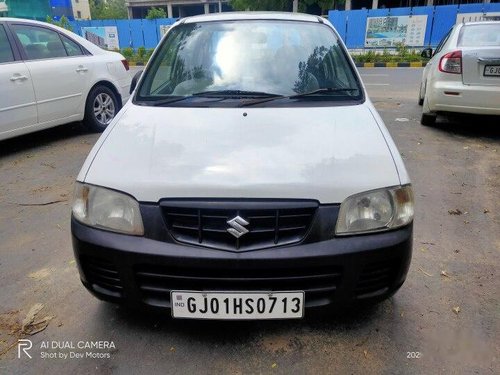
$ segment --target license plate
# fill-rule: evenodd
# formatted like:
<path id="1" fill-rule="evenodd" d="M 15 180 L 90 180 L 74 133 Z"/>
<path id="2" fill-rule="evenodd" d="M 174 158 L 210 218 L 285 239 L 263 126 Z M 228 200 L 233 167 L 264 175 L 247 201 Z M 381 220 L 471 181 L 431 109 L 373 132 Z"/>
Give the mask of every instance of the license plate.
<path id="1" fill-rule="evenodd" d="M 304 317 L 304 292 L 300 291 L 286 292 L 207 292 L 185 291 L 171 291 L 172 317 L 177 318 L 208 319 L 233 320 L 252 320 L 275 319 L 296 319 Z"/>
<path id="2" fill-rule="evenodd" d="M 500 77 L 500 65 L 486 65 L 484 69 L 484 76 L 496 76 Z"/>

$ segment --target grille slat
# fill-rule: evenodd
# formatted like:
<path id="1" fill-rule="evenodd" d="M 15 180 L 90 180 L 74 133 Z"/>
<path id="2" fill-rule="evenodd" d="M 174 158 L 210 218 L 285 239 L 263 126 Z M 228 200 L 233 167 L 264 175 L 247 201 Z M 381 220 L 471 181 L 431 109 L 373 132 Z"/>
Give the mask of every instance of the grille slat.
<path id="1" fill-rule="evenodd" d="M 361 299 L 370 297 L 385 293 L 387 291 L 394 280 L 397 269 L 397 262 L 393 260 L 386 261 L 369 264 L 365 267 L 360 275 L 356 288 L 356 296 Z"/>
<path id="2" fill-rule="evenodd" d="M 144 300 L 150 303 L 169 303 L 170 292 L 174 290 L 217 291 L 285 291 L 300 290 L 306 292 L 306 299 L 323 298 L 330 298 L 340 284 L 342 276 L 342 269 L 337 266 L 305 267 L 304 268 L 238 269 L 216 268 L 212 269 L 176 268 L 165 266 L 144 264 L 135 267 L 134 271 L 138 288 Z"/>
<path id="3" fill-rule="evenodd" d="M 192 203 L 174 204 L 167 202 L 162 204 L 162 211 L 170 234 L 178 242 L 193 244 L 211 248 L 234 251 L 245 251 L 298 243 L 304 239 L 312 222 L 318 203 L 311 201 L 278 202 L 266 201 L 265 203 L 253 201 L 249 203 L 245 201 L 218 202 L 209 204 L 205 201 L 193 201 Z M 232 226 L 227 222 L 240 215 L 248 224 L 243 226 L 248 232 L 237 238 L 227 231 Z"/>
<path id="4" fill-rule="evenodd" d="M 81 258 L 81 265 L 87 281 L 102 293 L 104 293 L 116 297 L 121 297 L 123 287 L 119 273 L 115 265 L 111 262 L 106 260 L 93 257 L 88 257 L 86 256 Z"/>

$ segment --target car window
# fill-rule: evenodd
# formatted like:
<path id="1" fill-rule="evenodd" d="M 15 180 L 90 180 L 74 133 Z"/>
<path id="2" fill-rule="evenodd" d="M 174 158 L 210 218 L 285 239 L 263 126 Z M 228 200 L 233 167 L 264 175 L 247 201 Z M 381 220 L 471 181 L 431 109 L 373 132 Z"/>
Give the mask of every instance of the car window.
<path id="1" fill-rule="evenodd" d="M 472 46 L 476 47 L 483 46 L 500 47 L 500 23 L 498 24 L 489 24 L 469 25 L 463 26 L 460 32 L 458 40 L 458 46 L 470 47 Z"/>
<path id="2" fill-rule="evenodd" d="M 10 62 L 14 61 L 14 58 L 12 50 L 10 44 L 9 40 L 7 38 L 6 32 L 3 26 L 4 25 L 0 25 L 0 63 Z"/>
<path id="3" fill-rule="evenodd" d="M 152 100 L 172 96 L 188 96 L 207 91 L 220 91 L 256 92 L 287 96 L 332 88 L 337 90 L 322 94 L 336 99 L 361 99 L 362 92 L 351 65 L 334 32 L 327 26 L 319 23 L 279 21 L 274 20 L 258 21 L 192 23 L 180 25 L 171 30 L 147 69 L 138 91 L 138 100 Z"/>
<path id="4" fill-rule="evenodd" d="M 65 48 L 57 32 L 42 27 L 23 25 L 13 25 L 12 27 L 20 42 L 27 56 L 28 60 L 45 59 L 51 58 L 66 57 L 67 55 Z"/>
<path id="5" fill-rule="evenodd" d="M 62 40 L 68 56 L 76 56 L 83 55 L 83 53 L 80 47 L 77 43 L 66 37 L 62 35 L 60 35 L 60 36 Z"/>
<path id="6" fill-rule="evenodd" d="M 440 42 L 436 48 L 434 54 L 436 54 L 440 52 L 451 34 L 451 33 L 453 29 L 450 29 L 446 35 L 445 33 L 445 35 Z"/>

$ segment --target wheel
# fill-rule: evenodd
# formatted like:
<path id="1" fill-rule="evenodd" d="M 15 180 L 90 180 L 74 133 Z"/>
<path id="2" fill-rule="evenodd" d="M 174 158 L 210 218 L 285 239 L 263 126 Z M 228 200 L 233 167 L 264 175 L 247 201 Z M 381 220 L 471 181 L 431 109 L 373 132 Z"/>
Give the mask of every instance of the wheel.
<path id="1" fill-rule="evenodd" d="M 100 85 L 93 88 L 89 94 L 86 104 L 84 123 L 90 131 L 100 132 L 104 131 L 111 121 L 119 111 L 119 102 L 114 92 L 106 86 Z"/>
<path id="2" fill-rule="evenodd" d="M 430 126 L 434 125 L 437 117 L 437 115 L 432 113 L 422 113 L 422 117 L 421 118 L 420 123 L 425 126 Z"/>

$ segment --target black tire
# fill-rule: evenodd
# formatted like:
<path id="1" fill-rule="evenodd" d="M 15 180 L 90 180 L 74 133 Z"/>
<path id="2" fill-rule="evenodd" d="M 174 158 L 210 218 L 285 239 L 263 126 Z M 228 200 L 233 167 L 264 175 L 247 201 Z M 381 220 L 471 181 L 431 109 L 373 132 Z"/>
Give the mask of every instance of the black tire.
<path id="1" fill-rule="evenodd" d="M 421 118 L 420 123 L 425 126 L 432 126 L 435 124 L 437 116 L 436 114 L 428 113 L 423 113 Z"/>
<path id="2" fill-rule="evenodd" d="M 120 109 L 120 104 L 116 95 L 111 89 L 103 85 L 98 85 L 91 90 L 87 98 L 85 110 L 84 124 L 90 131 L 97 132 L 101 132 L 105 130 L 107 126 L 116 115 Z"/>

